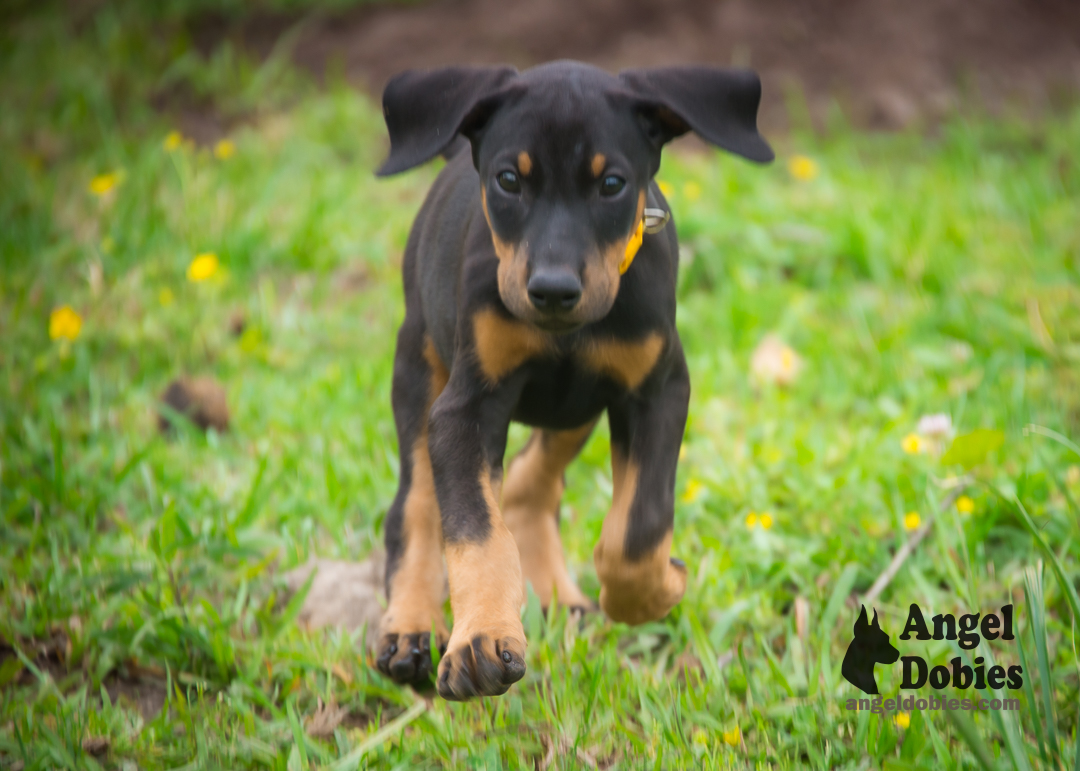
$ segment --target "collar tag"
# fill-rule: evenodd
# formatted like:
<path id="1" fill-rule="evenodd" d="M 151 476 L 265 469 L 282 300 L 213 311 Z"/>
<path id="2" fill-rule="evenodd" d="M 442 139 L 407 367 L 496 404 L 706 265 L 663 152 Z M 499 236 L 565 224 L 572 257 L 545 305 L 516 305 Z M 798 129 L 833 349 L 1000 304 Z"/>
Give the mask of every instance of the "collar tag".
<path id="1" fill-rule="evenodd" d="M 644 232 L 654 234 L 662 231 L 670 219 L 670 213 L 666 210 L 654 208 L 645 208 L 643 214 Z"/>
<path id="2" fill-rule="evenodd" d="M 670 219 L 670 213 L 663 209 L 645 208 L 642 217 L 627 243 L 624 257 L 619 266 L 620 275 L 625 274 L 629 268 L 642 244 L 644 233 L 654 234 L 662 231 Z"/>

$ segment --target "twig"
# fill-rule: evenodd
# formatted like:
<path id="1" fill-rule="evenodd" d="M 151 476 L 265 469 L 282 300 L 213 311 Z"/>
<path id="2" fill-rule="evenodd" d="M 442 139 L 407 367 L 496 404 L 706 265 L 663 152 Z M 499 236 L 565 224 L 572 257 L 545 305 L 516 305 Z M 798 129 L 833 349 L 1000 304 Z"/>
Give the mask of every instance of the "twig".
<path id="1" fill-rule="evenodd" d="M 914 532 L 905 544 L 900 548 L 884 571 L 880 574 L 871 587 L 861 599 L 862 604 L 871 604 L 889 584 L 907 559 L 931 529 L 937 516 L 946 511 L 966 489 L 966 485 L 959 485 L 948 494 L 942 504 L 936 516 L 928 518 L 927 522 Z"/>
<path id="2" fill-rule="evenodd" d="M 347 754 L 328 766 L 333 771 L 343 771 L 357 768 L 361 759 L 369 752 L 379 746 L 385 741 L 405 728 L 410 722 L 418 717 L 428 709 L 427 703 L 421 699 L 414 703 L 410 709 L 387 724 Z"/>

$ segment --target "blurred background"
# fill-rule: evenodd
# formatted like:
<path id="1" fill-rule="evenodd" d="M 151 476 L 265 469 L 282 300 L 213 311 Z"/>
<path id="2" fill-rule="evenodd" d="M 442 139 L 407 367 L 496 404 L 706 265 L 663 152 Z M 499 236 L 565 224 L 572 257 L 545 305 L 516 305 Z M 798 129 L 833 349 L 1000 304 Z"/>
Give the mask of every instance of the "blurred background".
<path id="1" fill-rule="evenodd" d="M 1074 768 L 1080 687 L 1075 650 L 1080 603 L 1080 4 L 1072 0 L 673 0 L 641 1 L 355 0 L 7 0 L 0 16 L 0 768 L 482 768 Z M 508 62 L 521 67 L 564 56 L 612 68 L 691 62 L 754 67 L 763 79 L 762 125 L 778 161 L 758 167 L 683 138 L 667 150 L 659 175 L 681 243 L 677 317 L 694 389 L 678 474 L 674 552 L 691 566 L 687 596 L 666 620 L 631 629 L 592 615 L 580 622 L 526 605 L 529 674 L 502 699 L 458 705 L 424 699 L 385 680 L 370 663 L 358 625 L 380 613 L 378 571 L 348 571 L 381 549 L 383 518 L 395 491 L 399 464 L 389 397 L 394 338 L 403 313 L 399 264 L 411 222 L 442 162 L 384 181 L 372 177 L 388 146 L 377 96 L 388 77 L 405 67 Z M 966 654 L 949 641 L 896 642 L 912 601 L 929 616 L 1016 607 L 1017 642 L 987 643 L 976 652 L 1028 672 L 1018 714 L 852 713 L 838 707 L 854 693 L 839 671 L 860 604 L 873 606 L 900 649 L 938 664 Z M 571 570 L 587 595 L 599 593 L 591 555 L 612 495 L 607 428 L 602 423 L 568 472 L 561 530 Z M 316 558 L 341 560 L 354 602 L 312 609 L 304 571 Z M 900 667 L 877 667 L 882 694 L 897 695 Z M 313 629 L 362 604 L 343 629 Z M 510 432 L 512 453 L 529 435 L 520 425 Z"/>
<path id="2" fill-rule="evenodd" d="M 768 130 L 782 130 L 809 117 L 820 127 L 833 109 L 863 128 L 890 129 L 932 124 L 957 109 L 1038 110 L 1066 105 L 1080 85 L 1080 8 L 1069 0 L 981 0 L 975 4 L 952 0 L 877 0 L 870 2 L 767 0 L 660 0 L 653 2 L 602 0 L 552 0 L 545 2 L 502 2 L 498 0 L 439 0 L 396 4 L 329 2 L 302 9 L 289 8 L 297 3 L 264 4 L 191 3 L 182 23 L 194 46 L 205 54 L 229 40 L 266 57 L 278 46 L 289 48 L 293 60 L 320 78 L 337 73 L 358 87 L 377 95 L 388 77 L 401 70 L 459 63 L 488 64 L 509 63 L 521 68 L 560 58 L 587 61 L 610 70 L 688 62 L 754 67 L 766 82 L 761 124 Z"/>

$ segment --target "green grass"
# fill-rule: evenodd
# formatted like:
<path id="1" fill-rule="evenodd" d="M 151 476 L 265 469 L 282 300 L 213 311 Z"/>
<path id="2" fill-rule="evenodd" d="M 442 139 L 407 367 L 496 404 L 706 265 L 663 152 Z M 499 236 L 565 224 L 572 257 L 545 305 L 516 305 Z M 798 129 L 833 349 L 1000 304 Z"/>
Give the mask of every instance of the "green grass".
<path id="1" fill-rule="evenodd" d="M 334 80 L 318 89 L 279 55 L 261 66 L 227 46 L 203 59 L 177 29 L 147 20 L 133 4 L 114 4 L 74 23 L 49 10 L 22 13 L 0 38 L 0 413 L 0 768 L 327 767 L 343 756 L 367 768 L 536 768 L 554 746 L 556 768 L 718 768 L 1074 768 L 1080 691 L 1073 610 L 1080 565 L 1080 427 L 1080 111 L 1031 122 L 956 118 L 932 137 L 859 135 L 843 127 L 775 139 L 781 162 L 762 169 L 719 154 L 669 154 L 663 168 L 685 252 L 678 319 L 694 383 L 685 457 L 680 465 L 674 551 L 692 570 L 687 596 L 667 620 L 632 629 L 592 616 L 581 625 L 527 606 L 528 675 L 503 698 L 465 704 L 426 703 L 382 677 L 347 633 L 301 631 L 277 575 L 313 555 L 357 559 L 376 547 L 398 472 L 389 391 L 394 333 L 403 313 L 398 267 L 408 228 L 436 169 L 376 182 L 371 171 L 386 149 L 380 113 L 370 101 Z M 847 597 L 864 593 L 907 537 L 905 514 L 933 517 L 963 466 L 900 448 L 923 414 L 947 412 L 961 435 L 982 428 L 1004 432 L 1003 447 L 968 458 L 973 514 L 948 507 L 875 605 L 895 645 L 939 664 L 957 655 L 950 644 L 897 641 L 911 601 L 932 613 L 986 611 L 1014 601 L 1021 643 L 992 645 L 997 662 L 1028 662 L 1019 715 L 915 713 L 905 731 L 891 717 L 842 710 L 855 691 L 839 675 L 857 609 Z M 607 432 L 602 425 L 569 472 L 563 531 L 569 559 L 587 593 L 599 591 L 590 556 L 611 496 Z M 179 373 L 211 374 L 225 383 L 234 417 L 230 433 L 156 435 L 155 398 Z M 235 156 L 221 161 L 206 147 L 163 148 L 171 124 L 148 106 L 150 96 L 180 84 L 234 119 Z M 791 387 L 756 386 L 748 376 L 751 351 L 772 331 L 793 345 L 805 367 Z M 303 724 L 321 699 L 348 708 L 350 717 L 329 740 L 305 736 Z M 85 321 L 75 341 L 49 340 L 49 312 L 69 303 Z M 220 256 L 222 273 L 204 284 L 185 278 L 192 257 L 208 250 Z M 161 713 L 141 717 L 130 681 L 141 672 L 141 690 L 166 696 Z M 796 152 L 813 157 L 821 173 L 795 181 L 785 164 Z M 102 198 L 87 190 L 95 175 L 119 171 L 120 183 Z M 876 668 L 883 695 L 897 695 L 899 666 Z M 81 748 L 86 737 L 108 737 L 108 753 L 94 757 Z M 770 529 L 746 526 L 749 512 L 770 512 Z M 249 319 L 241 338 L 228 331 L 236 310 Z M 810 609 L 804 637 L 798 633 L 795 606 Z"/>

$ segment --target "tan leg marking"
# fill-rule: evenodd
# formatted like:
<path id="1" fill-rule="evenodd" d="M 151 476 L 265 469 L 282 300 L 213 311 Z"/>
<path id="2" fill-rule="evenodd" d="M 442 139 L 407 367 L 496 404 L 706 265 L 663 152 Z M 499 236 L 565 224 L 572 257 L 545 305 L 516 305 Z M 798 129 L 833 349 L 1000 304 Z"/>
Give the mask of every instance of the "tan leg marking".
<path id="1" fill-rule="evenodd" d="M 517 157 L 518 167 L 522 176 L 529 176 L 533 167 L 533 163 L 529 154 L 525 151 L 521 151 Z"/>
<path id="2" fill-rule="evenodd" d="M 524 675 L 525 637 L 519 613 L 524 602 L 523 583 L 517 547 L 500 514 L 490 482 L 490 471 L 486 467 L 481 470 L 480 480 L 491 528 L 484 542 L 460 542 L 446 544 L 446 552 L 454 625 L 446 653 L 439 665 L 438 691 L 445 699 L 460 700 L 476 696 L 501 694 Z"/>
<path id="3" fill-rule="evenodd" d="M 388 606 L 381 623 L 381 633 L 411 633 L 432 628 L 433 622 L 438 635 L 445 641 L 447 635 L 442 612 L 445 577 L 443 569 L 441 520 L 427 446 L 426 431 L 417 441 L 413 449 L 413 465 L 411 485 L 404 504 L 403 527 L 405 546 L 391 581 Z"/>
<path id="4" fill-rule="evenodd" d="M 404 505 L 402 527 L 404 547 L 388 589 L 388 606 L 381 619 L 378 650 L 385 651 L 393 640 L 398 651 L 390 657 L 388 667 L 399 677 L 413 653 L 411 637 L 435 629 L 437 647 L 445 644 L 449 636 L 444 619 L 443 608 L 446 577 L 443 563 L 441 517 L 436 495 L 428 448 L 426 425 L 412 448 L 412 480 Z M 431 370 L 428 401 L 424 415 L 448 382 L 448 373 L 437 353 L 430 337 L 426 337 L 423 354 Z M 413 675 L 405 674 L 406 679 L 411 680 Z"/>
<path id="5" fill-rule="evenodd" d="M 492 309 L 483 309 L 474 315 L 473 320 L 476 356 L 484 377 L 493 385 L 529 359 L 549 352 L 553 347 L 550 336 L 521 322 L 504 318 Z"/>
<path id="6" fill-rule="evenodd" d="M 664 347 L 664 338 L 660 333 L 652 332 L 641 341 L 601 340 L 593 340 L 580 350 L 580 355 L 588 367 L 612 378 L 629 390 L 635 390 L 655 367 Z"/>
<path id="7" fill-rule="evenodd" d="M 606 158 L 604 154 L 598 153 L 592 158 L 591 165 L 591 169 L 593 176 L 599 178 L 606 166 Z"/>
<path id="8" fill-rule="evenodd" d="M 604 521 L 600 538 L 594 550 L 594 563 L 601 582 L 600 606 L 611 619 L 631 624 L 638 624 L 662 618 L 680 601 L 685 591 L 687 576 L 685 567 L 677 566 L 670 562 L 672 534 L 668 533 L 653 551 L 632 562 L 625 557 L 625 546 L 631 505 L 637 492 L 638 466 L 624 457 L 621 452 L 612 448 L 612 461 L 614 493 L 612 507 Z"/>
<path id="9" fill-rule="evenodd" d="M 562 606 L 588 608 L 594 605 L 574 583 L 566 568 L 559 531 L 558 506 L 564 490 L 563 471 L 578 453 L 594 427 L 595 422 L 577 429 L 559 432 L 535 430 L 524 448 L 510 463 L 503 488 L 502 503 L 503 518 L 518 546 L 524 579 L 531 583 L 543 607 L 550 607 L 554 591 Z"/>

